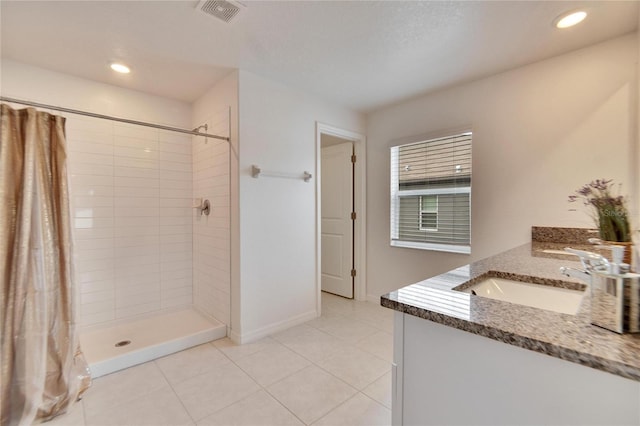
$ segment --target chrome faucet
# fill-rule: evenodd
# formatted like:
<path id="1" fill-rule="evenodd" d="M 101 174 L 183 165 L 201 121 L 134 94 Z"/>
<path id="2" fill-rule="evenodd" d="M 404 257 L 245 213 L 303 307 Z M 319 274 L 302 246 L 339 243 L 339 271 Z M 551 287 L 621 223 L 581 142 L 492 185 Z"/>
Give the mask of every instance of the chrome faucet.
<path id="1" fill-rule="evenodd" d="M 584 270 L 568 267 L 560 267 L 560 273 L 568 277 L 573 277 L 581 280 L 587 283 L 590 283 L 591 275 L 590 271 Z"/>
<path id="2" fill-rule="evenodd" d="M 572 277 L 577 278 L 589 284 L 591 283 L 591 276 L 594 271 L 598 271 L 605 272 L 610 270 L 610 264 L 608 260 L 601 255 L 591 252 L 569 248 L 564 248 L 565 251 L 579 256 L 581 262 L 584 269 L 579 269 L 568 267 L 560 267 L 560 273 L 568 277 Z"/>

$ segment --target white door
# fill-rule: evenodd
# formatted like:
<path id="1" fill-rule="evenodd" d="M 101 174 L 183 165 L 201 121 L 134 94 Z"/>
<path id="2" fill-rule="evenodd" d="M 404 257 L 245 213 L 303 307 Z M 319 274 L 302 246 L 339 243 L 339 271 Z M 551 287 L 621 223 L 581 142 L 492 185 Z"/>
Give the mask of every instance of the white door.
<path id="1" fill-rule="evenodd" d="M 353 144 L 350 142 L 321 148 L 321 263 L 321 284 L 322 290 L 349 298 L 353 298 L 353 279 L 351 272 L 353 265 L 353 223 L 351 217 L 353 206 L 353 165 L 351 158 L 353 151 Z"/>

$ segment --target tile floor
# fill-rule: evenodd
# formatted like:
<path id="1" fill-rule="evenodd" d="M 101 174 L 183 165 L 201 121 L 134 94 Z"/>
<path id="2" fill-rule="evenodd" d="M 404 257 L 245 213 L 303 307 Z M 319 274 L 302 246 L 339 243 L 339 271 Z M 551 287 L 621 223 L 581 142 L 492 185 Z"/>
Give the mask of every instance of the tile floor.
<path id="1" fill-rule="evenodd" d="M 392 311 L 372 303 L 353 301 L 323 293 L 321 317 L 254 343 L 238 346 L 225 338 L 96 379 L 82 401 L 74 406 L 72 411 L 51 421 L 47 425 L 89 426 L 108 425 L 338 425 L 391 425 L 391 374 L 393 317 Z"/>

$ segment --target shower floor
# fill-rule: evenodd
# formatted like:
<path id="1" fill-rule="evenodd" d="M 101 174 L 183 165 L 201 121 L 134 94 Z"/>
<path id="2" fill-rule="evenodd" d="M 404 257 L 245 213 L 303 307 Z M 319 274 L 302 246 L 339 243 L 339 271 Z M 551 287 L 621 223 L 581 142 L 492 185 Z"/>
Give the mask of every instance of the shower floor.
<path id="1" fill-rule="evenodd" d="M 218 321 L 206 317 L 191 309 L 185 309 L 102 328 L 80 332 L 80 341 L 93 378 L 98 377 L 142 363 L 164 356 L 226 336 L 226 326 Z"/>

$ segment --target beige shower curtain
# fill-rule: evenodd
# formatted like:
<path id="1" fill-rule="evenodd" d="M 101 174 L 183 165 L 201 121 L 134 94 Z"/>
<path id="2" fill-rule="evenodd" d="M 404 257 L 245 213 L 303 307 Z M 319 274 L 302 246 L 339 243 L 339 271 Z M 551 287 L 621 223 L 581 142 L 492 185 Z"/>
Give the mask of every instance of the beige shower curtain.
<path id="1" fill-rule="evenodd" d="M 67 178 L 64 118 L 30 108 L 17 110 L 3 104 L 1 108 L 0 163 L 0 275 L 2 281 L 2 290 L 0 295 L 1 347 L 0 359 L 1 425 L 27 425 L 50 418 L 65 411 L 90 386 L 90 375 L 83 355 L 80 351 L 76 329 L 72 249 Z"/>

